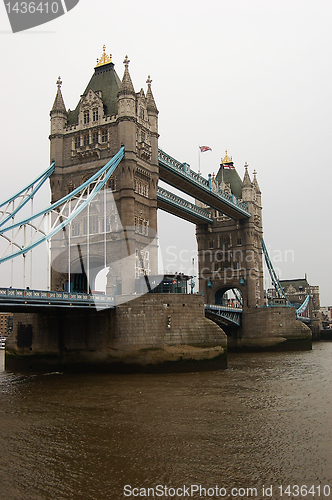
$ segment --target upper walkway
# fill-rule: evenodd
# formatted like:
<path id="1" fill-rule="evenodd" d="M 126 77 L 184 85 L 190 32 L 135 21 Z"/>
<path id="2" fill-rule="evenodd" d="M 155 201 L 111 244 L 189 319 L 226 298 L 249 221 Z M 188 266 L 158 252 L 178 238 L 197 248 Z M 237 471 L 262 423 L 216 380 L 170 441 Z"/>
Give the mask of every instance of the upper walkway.
<path id="1" fill-rule="evenodd" d="M 238 200 L 235 195 L 231 195 L 221 190 L 215 181 L 213 181 L 209 175 L 209 180 L 205 179 L 197 173 L 191 170 L 187 163 L 181 163 L 160 149 L 158 149 L 159 172 L 159 176 L 161 180 L 188 194 L 194 198 L 236 220 L 241 219 L 250 218 L 251 215 L 246 204 Z"/>

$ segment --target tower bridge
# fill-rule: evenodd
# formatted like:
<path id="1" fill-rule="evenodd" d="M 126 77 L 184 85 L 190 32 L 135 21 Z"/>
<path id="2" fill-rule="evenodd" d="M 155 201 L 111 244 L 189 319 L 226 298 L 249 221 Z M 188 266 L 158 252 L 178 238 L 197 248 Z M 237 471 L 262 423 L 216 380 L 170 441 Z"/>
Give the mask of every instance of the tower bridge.
<path id="1" fill-rule="evenodd" d="M 25 259 L 27 253 L 42 242 L 49 242 L 50 268 L 50 290 L 42 292 L 39 312 L 35 310 L 38 295 L 3 288 L 0 292 L 0 304 L 19 303 L 23 313 L 15 315 L 13 335 L 7 344 L 8 359 L 35 364 L 56 362 L 75 365 L 101 365 L 110 369 L 117 368 L 162 366 L 171 369 L 180 365 L 189 368 L 226 366 L 226 346 L 237 349 L 310 348 L 311 331 L 295 318 L 295 308 L 283 306 L 277 308 L 265 307 L 263 283 L 262 214 L 261 194 L 255 171 L 251 180 L 247 165 L 243 180 L 239 177 L 231 157 L 226 154 L 221 163 L 219 172 L 207 179 L 158 148 L 158 111 L 148 76 L 146 90 L 135 91 L 129 71 L 129 58 L 125 57 L 122 81 L 117 75 L 111 58 L 104 50 L 91 78 L 73 111 L 66 108 L 61 90 L 62 82 L 58 78 L 56 95 L 51 112 L 50 154 L 51 166 L 42 176 L 0 206 L 0 236 L 7 242 L 0 263 L 20 255 Z M 198 248 L 199 294 L 151 294 L 149 277 L 158 275 L 157 209 L 161 209 L 195 224 Z M 51 189 L 51 206 L 28 217 L 19 218 L 21 213 L 48 177 Z M 92 293 L 99 270 L 107 271 L 106 295 L 109 307 L 97 307 Z M 242 304 L 237 311 L 227 310 L 223 303 L 225 292 L 233 289 Z M 159 179 L 194 198 L 193 204 L 157 185 Z M 241 326 L 226 339 L 224 331 L 217 324 Z M 146 284 L 146 293 L 137 294 L 136 282 L 143 274 Z M 205 317 L 205 313 L 215 319 L 216 324 Z"/>

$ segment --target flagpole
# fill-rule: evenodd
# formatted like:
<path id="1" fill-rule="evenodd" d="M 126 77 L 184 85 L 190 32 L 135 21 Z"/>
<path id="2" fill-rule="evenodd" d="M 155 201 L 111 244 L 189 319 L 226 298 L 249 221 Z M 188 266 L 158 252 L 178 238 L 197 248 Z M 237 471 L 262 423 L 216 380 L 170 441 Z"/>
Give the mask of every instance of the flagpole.
<path id="1" fill-rule="evenodd" d="M 200 145 L 198 148 L 198 163 L 199 167 L 198 169 L 198 173 L 199 177 L 201 175 L 200 168 Z"/>

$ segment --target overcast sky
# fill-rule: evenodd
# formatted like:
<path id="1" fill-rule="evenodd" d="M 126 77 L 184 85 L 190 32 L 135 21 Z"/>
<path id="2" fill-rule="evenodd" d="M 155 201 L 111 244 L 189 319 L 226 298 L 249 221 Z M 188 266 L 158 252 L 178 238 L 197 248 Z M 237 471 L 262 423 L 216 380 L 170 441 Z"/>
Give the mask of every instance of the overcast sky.
<path id="1" fill-rule="evenodd" d="M 56 92 L 56 80 L 60 74 L 63 82 L 62 91 L 67 108 L 74 109 L 93 72 L 97 57 L 101 57 L 103 43 L 107 53 L 112 53 L 117 73 L 122 79 L 124 55 L 129 54 L 129 67 L 135 90 L 146 89 L 146 77 L 151 74 L 152 88 L 159 112 L 160 147 L 181 162 L 185 161 L 198 170 L 198 145 L 209 145 L 213 151 L 201 155 L 201 169 L 204 176 L 217 171 L 227 148 L 242 179 L 246 160 L 251 174 L 255 168 L 262 193 L 264 238 L 281 279 L 303 278 L 306 272 L 310 285 L 320 285 L 321 305 L 332 305 L 331 288 L 332 277 L 331 266 L 331 147 L 332 32 L 331 28 L 332 4 L 326 0 L 225 0 L 199 2 L 195 1 L 80 0 L 79 4 L 64 16 L 39 27 L 12 35 L 4 4 L 0 5 L 1 83 L 1 169 L 0 200 L 4 199 L 45 169 L 49 163 L 49 114 Z M 185 271 L 191 268 L 191 259 L 196 253 L 195 226 L 166 214 L 159 214 L 159 240 L 164 248 L 164 266 L 169 265 L 170 253 L 181 254 Z"/>

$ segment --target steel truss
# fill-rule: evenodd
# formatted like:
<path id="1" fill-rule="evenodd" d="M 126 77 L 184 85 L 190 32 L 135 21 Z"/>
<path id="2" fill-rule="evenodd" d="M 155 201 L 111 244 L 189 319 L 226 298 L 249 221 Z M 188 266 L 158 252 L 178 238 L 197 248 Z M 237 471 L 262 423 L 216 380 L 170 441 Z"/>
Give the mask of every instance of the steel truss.
<path id="1" fill-rule="evenodd" d="M 0 227 L 5 225 L 9 221 L 14 218 L 17 213 L 27 204 L 29 200 L 33 200 L 33 198 L 37 192 L 54 171 L 55 167 L 55 163 L 53 161 L 49 168 L 39 176 L 27 186 L 11 197 L 5 201 L 0 205 Z"/>
<path id="2" fill-rule="evenodd" d="M 95 174 L 80 186 L 61 199 L 35 214 L 18 222 L 7 225 L 4 224 L 13 219 L 14 215 L 21 209 L 51 174 L 54 170 L 54 164 L 37 179 L 38 184 L 34 188 L 35 181 L 27 187 L 5 202 L 0 207 L 7 207 L 2 212 L 6 214 L 4 220 L 0 226 L 0 238 L 5 240 L 5 248 L 0 255 L 0 264 L 21 255 L 25 256 L 27 252 L 44 242 L 49 240 L 56 234 L 72 222 L 75 217 L 87 207 L 96 195 L 106 184 L 108 180 L 124 156 L 124 146 L 122 146 L 116 155 L 103 167 Z M 11 212 L 8 211 L 9 204 L 15 201 L 18 197 L 23 197 L 19 205 Z M 29 237 L 27 237 L 27 228 L 30 228 Z M 22 194 L 27 192 L 31 190 L 28 194 Z M 47 229 L 43 229 L 46 225 Z M 11 231 L 11 235 L 7 234 Z"/>

